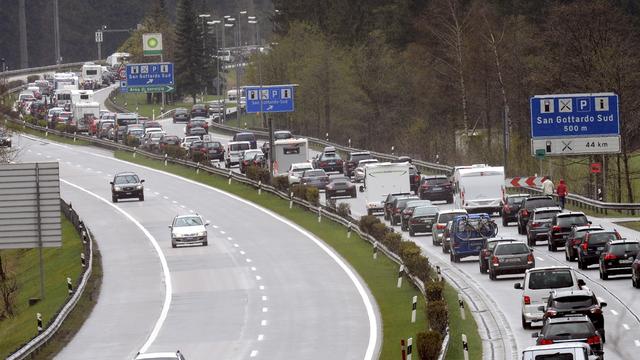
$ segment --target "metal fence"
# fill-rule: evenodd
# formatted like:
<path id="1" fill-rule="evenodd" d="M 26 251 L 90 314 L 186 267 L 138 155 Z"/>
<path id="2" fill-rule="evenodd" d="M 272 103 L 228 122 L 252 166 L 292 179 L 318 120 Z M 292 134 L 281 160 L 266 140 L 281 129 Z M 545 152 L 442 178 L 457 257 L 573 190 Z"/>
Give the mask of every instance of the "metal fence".
<path id="1" fill-rule="evenodd" d="M 83 243 L 83 251 L 81 257 L 84 261 L 85 265 L 79 279 L 76 279 L 77 286 L 62 308 L 48 324 L 44 324 L 43 331 L 21 347 L 7 358 L 7 360 L 20 360 L 25 359 L 32 355 L 35 355 L 40 348 L 53 338 L 53 337 L 60 328 L 65 320 L 73 310 L 79 301 L 87 285 L 92 273 L 93 257 L 92 236 L 90 231 L 85 226 L 83 222 L 77 213 L 72 207 L 71 203 L 68 204 L 61 199 L 60 203 L 61 209 L 67 219 L 71 222 L 78 233 L 80 233 Z"/>

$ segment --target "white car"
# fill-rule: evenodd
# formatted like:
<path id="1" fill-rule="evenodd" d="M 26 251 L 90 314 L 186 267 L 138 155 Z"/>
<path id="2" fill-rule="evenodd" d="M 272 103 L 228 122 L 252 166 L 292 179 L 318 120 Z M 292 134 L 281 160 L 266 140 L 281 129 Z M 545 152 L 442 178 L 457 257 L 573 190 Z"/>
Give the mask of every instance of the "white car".
<path id="1" fill-rule="evenodd" d="M 201 140 L 200 136 L 185 136 L 182 140 L 180 145 L 183 149 L 188 150 L 190 146 L 193 141 L 199 141 Z"/>
<path id="2" fill-rule="evenodd" d="M 380 162 L 376 159 L 364 159 L 359 161 L 357 166 L 355 170 L 354 171 L 354 182 L 362 182 L 364 179 L 364 166 L 368 164 L 376 163 Z"/>
<path id="3" fill-rule="evenodd" d="M 313 170 L 313 165 L 309 162 L 304 162 L 300 163 L 293 163 L 288 170 L 288 179 L 290 185 L 295 184 L 300 182 L 300 179 L 305 170 Z"/>
<path id="4" fill-rule="evenodd" d="M 522 354 L 522 360 L 549 359 L 559 359 L 582 360 L 597 360 L 598 356 L 594 354 L 589 344 L 578 342 L 566 342 L 556 344 L 531 346 L 524 350 Z"/>
<path id="5" fill-rule="evenodd" d="M 199 243 L 204 246 L 208 246 L 208 239 L 206 227 L 211 223 L 205 222 L 203 218 L 199 215 L 188 214 L 190 215 L 179 215 L 175 217 L 172 223 L 169 227 L 171 234 L 171 243 L 173 248 L 176 248 L 178 244 L 190 244 Z"/>
<path id="6" fill-rule="evenodd" d="M 175 352 L 165 352 L 147 353 L 137 354 L 134 360 L 186 360 L 179 350 Z"/>
<path id="7" fill-rule="evenodd" d="M 148 127 L 150 128 L 145 128 L 145 134 L 152 132 L 159 132 L 165 134 L 167 133 L 161 128 L 159 127 Z"/>

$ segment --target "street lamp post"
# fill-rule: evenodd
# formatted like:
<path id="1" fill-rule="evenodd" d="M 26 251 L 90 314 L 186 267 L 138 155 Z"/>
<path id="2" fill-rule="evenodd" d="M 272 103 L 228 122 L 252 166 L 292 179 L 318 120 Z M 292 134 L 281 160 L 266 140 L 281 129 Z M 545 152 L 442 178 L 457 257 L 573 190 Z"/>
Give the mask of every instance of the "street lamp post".
<path id="1" fill-rule="evenodd" d="M 224 33 L 225 28 L 229 27 L 230 28 L 234 26 L 235 25 L 231 24 L 225 23 L 223 27 L 223 37 L 222 42 L 223 42 L 222 46 L 224 51 L 225 57 L 227 53 L 225 42 L 225 31 Z M 223 119 L 226 123 L 226 83 L 225 81 L 225 85 L 223 88 L 223 93 L 225 97 L 225 101 L 223 105 Z M 225 15 L 225 19 L 229 19 L 230 17 Z"/>
<path id="2" fill-rule="evenodd" d="M 202 28 L 202 55 L 205 62 L 204 66 L 205 64 L 204 69 L 207 69 L 206 65 L 208 64 L 208 60 L 206 54 L 207 54 L 206 47 L 206 28 L 205 24 L 206 20 L 212 16 L 209 14 L 200 14 L 198 15 L 201 20 Z M 207 80 L 203 81 L 205 85 L 203 99 L 203 103 L 205 102 L 207 93 Z M 206 70 L 205 73 L 206 75 Z"/>

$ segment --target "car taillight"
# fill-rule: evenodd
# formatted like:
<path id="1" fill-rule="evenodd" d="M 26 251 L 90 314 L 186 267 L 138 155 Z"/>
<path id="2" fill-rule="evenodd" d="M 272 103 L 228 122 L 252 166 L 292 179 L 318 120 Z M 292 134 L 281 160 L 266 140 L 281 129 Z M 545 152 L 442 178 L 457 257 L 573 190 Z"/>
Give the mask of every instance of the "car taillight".
<path id="1" fill-rule="evenodd" d="M 546 309 L 545 316 L 548 317 L 552 317 L 557 315 L 557 311 L 552 309 L 548 309 L 547 311 Z"/>
<path id="2" fill-rule="evenodd" d="M 415 175 L 414 177 L 414 181 L 416 181 L 416 182 L 420 180 L 420 176 L 419 175 Z"/>
<path id="3" fill-rule="evenodd" d="M 588 249 L 588 243 L 586 240 L 581 246 L 584 251 L 587 251 Z"/>
<path id="4" fill-rule="evenodd" d="M 415 218 L 417 219 L 412 218 L 410 221 L 411 224 L 415 224 L 419 223 L 419 219 Z"/>
<path id="5" fill-rule="evenodd" d="M 556 225 L 552 227 L 552 231 L 557 232 L 561 231 L 561 227 L 557 225 Z"/>
<path id="6" fill-rule="evenodd" d="M 413 211 L 410 209 L 406 209 L 401 212 L 404 214 L 411 214 Z"/>
<path id="7" fill-rule="evenodd" d="M 438 230 L 442 230 L 446 229 L 446 224 L 437 224 L 436 227 Z"/>
<path id="8" fill-rule="evenodd" d="M 486 249 L 482 250 L 482 253 L 483 257 L 488 257 L 490 255 L 490 251 Z"/>
<path id="9" fill-rule="evenodd" d="M 531 226 L 534 228 L 540 227 L 541 225 L 541 223 L 535 222 L 533 222 Z"/>
<path id="10" fill-rule="evenodd" d="M 424 189 L 428 189 L 429 187 L 430 186 L 426 183 L 425 183 L 420 186 Z"/>
<path id="11" fill-rule="evenodd" d="M 543 339 L 540 341 L 540 345 L 549 345 L 553 344 L 553 340 L 549 339 Z"/>
<path id="12" fill-rule="evenodd" d="M 591 307 L 590 312 L 593 314 L 599 315 L 602 314 L 602 311 L 600 307 L 598 306 L 596 306 L 592 308 Z"/>
<path id="13" fill-rule="evenodd" d="M 321 166 L 325 166 L 328 164 L 326 162 L 322 161 L 319 163 L 319 166 L 323 167 Z"/>
<path id="14" fill-rule="evenodd" d="M 576 245 L 580 243 L 580 239 L 572 239 L 571 242 L 572 245 Z"/>
<path id="15" fill-rule="evenodd" d="M 499 261 L 498 257 L 494 257 L 496 256 L 492 257 L 492 263 L 494 266 L 498 266 L 499 265 Z"/>
<path id="16" fill-rule="evenodd" d="M 529 305 L 531 304 L 531 300 L 530 297 L 525 295 L 524 297 L 523 295 L 523 300 L 525 305 Z"/>
<path id="17" fill-rule="evenodd" d="M 509 205 L 505 204 L 504 207 L 504 211 L 508 213 L 511 211 L 511 207 L 510 209 Z"/>
<path id="18" fill-rule="evenodd" d="M 526 217 L 527 215 L 528 217 L 529 213 L 526 209 L 524 211 L 523 209 L 522 215 Z"/>
<path id="19" fill-rule="evenodd" d="M 607 253 L 604 257 L 604 260 L 613 260 L 617 259 L 617 256 L 615 254 L 611 253 Z"/>
<path id="20" fill-rule="evenodd" d="M 600 336 L 596 335 L 595 335 L 587 338 L 587 343 L 590 345 L 596 345 L 601 343 L 601 339 Z"/>
<path id="21" fill-rule="evenodd" d="M 394 213 L 400 213 L 401 212 L 400 208 L 395 208 L 394 211 Z"/>
<path id="22" fill-rule="evenodd" d="M 530 264 L 534 262 L 534 256 L 531 254 L 529 254 L 527 258 L 528 265 L 529 264 Z"/>

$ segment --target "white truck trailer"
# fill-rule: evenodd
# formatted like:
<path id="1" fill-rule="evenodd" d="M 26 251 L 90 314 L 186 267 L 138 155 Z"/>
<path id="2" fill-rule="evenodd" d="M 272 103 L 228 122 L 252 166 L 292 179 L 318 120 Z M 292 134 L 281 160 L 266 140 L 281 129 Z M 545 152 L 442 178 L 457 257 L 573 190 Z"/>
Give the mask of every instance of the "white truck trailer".
<path id="1" fill-rule="evenodd" d="M 384 163 L 376 163 L 364 165 L 364 184 L 358 189 L 364 194 L 367 210 L 367 214 L 372 215 L 375 213 L 384 211 L 384 206 L 383 202 L 386 196 L 391 193 L 410 193 L 410 184 L 409 163 L 392 163 L 386 162 Z"/>

